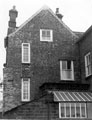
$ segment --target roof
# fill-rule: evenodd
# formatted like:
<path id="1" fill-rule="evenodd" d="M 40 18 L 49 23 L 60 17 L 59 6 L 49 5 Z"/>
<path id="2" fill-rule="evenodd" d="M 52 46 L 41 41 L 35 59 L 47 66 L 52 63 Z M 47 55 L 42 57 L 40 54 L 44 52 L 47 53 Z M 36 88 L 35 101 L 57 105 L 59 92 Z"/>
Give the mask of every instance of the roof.
<path id="1" fill-rule="evenodd" d="M 79 39 L 77 42 L 77 43 L 81 41 L 82 39 L 83 41 L 83 38 L 87 36 L 92 30 L 92 24 L 86 31 Z"/>
<path id="2" fill-rule="evenodd" d="M 66 29 L 70 31 L 71 34 L 77 37 L 75 34 L 76 33 L 73 33 L 71 29 L 65 24 L 64 24 L 62 20 L 59 19 L 51 9 L 47 6 L 44 6 L 34 14 L 27 20 L 19 27 L 12 33 L 7 36 L 9 37 L 15 35 L 15 33 L 16 33 L 21 29 L 30 21 L 43 10 L 47 10 L 60 22 Z"/>
<path id="3" fill-rule="evenodd" d="M 71 92 L 67 91 L 69 92 L 63 91 L 55 91 L 53 92 L 54 96 L 54 101 L 63 102 L 70 102 L 68 101 L 73 102 L 92 102 L 92 92 Z"/>
<path id="4" fill-rule="evenodd" d="M 79 38 L 85 33 L 83 32 L 81 32 L 73 31 Z"/>

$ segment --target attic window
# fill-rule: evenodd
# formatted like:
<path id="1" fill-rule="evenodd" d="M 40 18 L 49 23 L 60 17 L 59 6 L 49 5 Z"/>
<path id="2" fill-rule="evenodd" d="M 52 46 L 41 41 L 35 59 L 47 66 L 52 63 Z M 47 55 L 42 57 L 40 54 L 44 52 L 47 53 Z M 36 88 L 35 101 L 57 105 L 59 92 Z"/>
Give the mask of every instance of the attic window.
<path id="1" fill-rule="evenodd" d="M 40 41 L 45 41 L 52 42 L 53 40 L 53 31 L 52 30 L 44 29 L 40 29 Z"/>

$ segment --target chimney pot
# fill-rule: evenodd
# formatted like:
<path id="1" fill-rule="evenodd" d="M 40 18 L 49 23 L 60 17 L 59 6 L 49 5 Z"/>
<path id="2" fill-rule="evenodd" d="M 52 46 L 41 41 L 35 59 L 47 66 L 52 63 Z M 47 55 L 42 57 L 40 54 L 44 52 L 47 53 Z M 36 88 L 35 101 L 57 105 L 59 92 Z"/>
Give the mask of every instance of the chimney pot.
<path id="1" fill-rule="evenodd" d="M 16 10 L 16 6 L 14 4 L 13 9 L 14 10 Z"/>
<path id="2" fill-rule="evenodd" d="M 8 24 L 9 26 L 8 30 L 8 34 L 12 32 L 13 32 L 16 27 L 16 20 L 18 13 L 16 9 L 16 6 L 13 6 L 13 7 L 9 12 L 10 19 Z"/>
<path id="3" fill-rule="evenodd" d="M 56 8 L 56 14 L 60 13 L 59 12 L 59 8 Z"/>
<path id="4" fill-rule="evenodd" d="M 63 17 L 63 15 L 59 13 L 59 8 L 56 8 L 56 16 L 60 19 L 64 18 Z"/>

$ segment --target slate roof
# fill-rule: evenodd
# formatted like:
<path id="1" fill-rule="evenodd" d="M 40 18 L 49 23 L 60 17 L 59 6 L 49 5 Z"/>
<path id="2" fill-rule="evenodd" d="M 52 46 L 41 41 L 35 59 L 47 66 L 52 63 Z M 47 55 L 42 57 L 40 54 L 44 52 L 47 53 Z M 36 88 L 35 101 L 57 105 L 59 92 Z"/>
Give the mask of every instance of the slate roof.
<path id="1" fill-rule="evenodd" d="M 73 31 L 79 38 L 85 33 L 83 32 L 81 32 Z"/>
<path id="2" fill-rule="evenodd" d="M 85 33 L 78 39 L 77 43 L 81 41 L 82 39 L 83 41 L 83 38 L 87 36 L 92 30 L 92 25 L 85 31 L 87 32 L 83 32 Z"/>
<path id="3" fill-rule="evenodd" d="M 42 11 L 45 10 L 50 12 L 62 25 L 69 31 L 70 31 L 70 32 L 73 36 L 77 37 L 77 36 L 65 23 L 57 17 L 55 13 L 47 6 L 44 6 L 34 14 L 27 20 L 19 27 L 12 33 L 8 35 L 8 37 L 12 36 L 16 33 L 21 29 L 30 21 Z"/>

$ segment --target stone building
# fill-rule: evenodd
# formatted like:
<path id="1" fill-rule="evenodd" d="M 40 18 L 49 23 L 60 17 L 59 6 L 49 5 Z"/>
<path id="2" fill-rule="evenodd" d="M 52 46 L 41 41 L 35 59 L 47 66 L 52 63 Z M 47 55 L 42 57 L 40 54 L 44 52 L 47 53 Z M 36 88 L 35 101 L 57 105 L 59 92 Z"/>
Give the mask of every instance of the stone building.
<path id="1" fill-rule="evenodd" d="M 14 119 L 47 120 L 72 119 L 80 120 L 81 118 L 87 120 L 92 119 L 92 91 L 91 93 L 92 86 L 91 82 L 92 76 L 92 43 L 91 39 L 92 37 L 92 27 L 86 32 L 82 35 L 78 32 L 74 32 L 62 21 L 63 15 L 59 13 L 59 9 L 57 8 L 55 14 L 51 9 L 47 7 L 42 8 L 24 23 L 20 27 L 16 27 L 16 20 L 18 13 L 14 6 L 13 9 L 9 11 L 10 20 L 9 21 L 9 26 L 6 38 L 5 37 L 6 59 L 6 63 L 4 64 L 4 68 L 3 72 L 4 76 L 4 92 L 3 101 L 4 99 L 3 108 L 3 118 L 10 119 Z"/>

